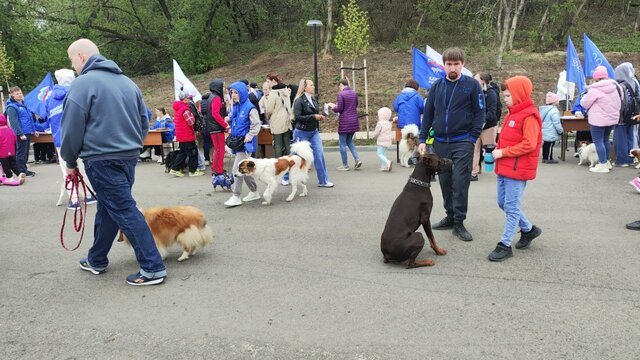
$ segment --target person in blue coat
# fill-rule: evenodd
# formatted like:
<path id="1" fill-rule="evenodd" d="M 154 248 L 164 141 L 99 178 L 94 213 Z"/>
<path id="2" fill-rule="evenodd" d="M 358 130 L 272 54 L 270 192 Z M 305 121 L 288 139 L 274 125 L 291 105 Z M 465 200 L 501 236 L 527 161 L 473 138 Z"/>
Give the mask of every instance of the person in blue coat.
<path id="1" fill-rule="evenodd" d="M 422 115 L 424 111 L 424 100 L 418 91 L 419 85 L 417 81 L 413 79 L 409 79 L 404 88 L 394 101 L 393 107 L 395 112 L 398 114 L 394 119 L 397 123 L 398 128 L 403 129 L 406 125 L 413 124 L 420 128 L 421 124 Z"/>
<path id="2" fill-rule="evenodd" d="M 28 110 L 24 103 L 24 96 L 20 87 L 15 86 L 9 89 L 10 97 L 7 101 L 5 114 L 7 118 L 9 126 L 13 131 L 18 139 L 16 146 L 16 163 L 20 172 L 25 174 L 30 177 L 34 176 L 35 172 L 28 170 L 27 166 L 31 137 L 35 130 L 34 127 L 33 116 L 30 110 Z"/>
<path id="3" fill-rule="evenodd" d="M 553 159 L 553 147 L 556 141 L 560 141 L 560 137 L 563 133 L 563 130 L 560 117 L 560 113 L 558 108 L 559 98 L 554 92 L 547 92 L 545 102 L 546 105 L 540 106 L 539 110 L 542 121 L 542 137 L 543 141 L 542 150 L 543 158 L 542 162 L 549 164 L 556 164 L 559 162 Z"/>

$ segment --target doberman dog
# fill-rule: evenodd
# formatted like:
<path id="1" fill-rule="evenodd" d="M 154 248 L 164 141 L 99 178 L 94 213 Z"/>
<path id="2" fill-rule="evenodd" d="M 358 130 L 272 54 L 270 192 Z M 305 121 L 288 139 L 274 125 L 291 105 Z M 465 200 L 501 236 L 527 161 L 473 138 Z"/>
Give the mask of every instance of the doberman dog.
<path id="1" fill-rule="evenodd" d="M 415 261 L 417 257 L 423 248 L 425 243 L 424 237 L 421 233 L 416 231 L 421 224 L 429 240 L 430 246 L 437 255 L 446 255 L 446 250 L 437 246 L 434 237 L 431 227 L 430 219 L 433 203 L 433 198 L 430 188 L 430 183 L 437 172 L 451 171 L 452 160 L 439 158 L 435 153 L 422 154 L 415 168 L 403 190 L 394 202 L 381 237 L 381 250 L 383 254 L 385 263 L 392 261 L 402 262 L 408 259 L 407 268 L 413 268 L 433 265 L 433 261 L 429 259 Z"/>

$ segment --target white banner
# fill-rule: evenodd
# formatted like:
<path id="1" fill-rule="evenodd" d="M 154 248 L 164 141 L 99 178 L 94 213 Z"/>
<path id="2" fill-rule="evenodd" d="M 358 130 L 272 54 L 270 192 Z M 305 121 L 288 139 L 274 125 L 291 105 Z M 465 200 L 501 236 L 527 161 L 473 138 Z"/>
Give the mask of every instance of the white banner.
<path id="1" fill-rule="evenodd" d="M 426 47 L 426 55 L 436 61 L 440 64 L 444 66 L 442 55 L 428 45 Z M 474 77 L 473 76 L 472 72 L 465 67 L 464 66 L 461 73 L 470 77 Z"/>
<path id="2" fill-rule="evenodd" d="M 174 90 L 175 100 L 179 100 L 178 96 L 180 91 L 184 90 L 193 96 L 194 103 L 202 99 L 201 94 L 191 81 L 186 77 L 175 59 L 173 61 L 174 83 Z"/>

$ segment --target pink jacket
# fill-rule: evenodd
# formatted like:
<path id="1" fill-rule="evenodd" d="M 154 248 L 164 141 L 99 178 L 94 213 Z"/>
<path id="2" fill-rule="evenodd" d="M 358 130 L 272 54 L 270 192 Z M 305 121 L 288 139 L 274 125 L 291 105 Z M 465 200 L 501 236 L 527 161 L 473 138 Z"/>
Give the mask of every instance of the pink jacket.
<path id="1" fill-rule="evenodd" d="M 4 115 L 0 113 L 0 158 L 7 158 L 15 156 L 15 147 L 17 140 L 16 136 L 12 129 L 7 126 L 7 121 Z"/>
<path id="2" fill-rule="evenodd" d="M 617 84 L 614 80 L 604 79 L 588 86 L 588 91 L 581 99 L 580 104 L 588 110 L 588 124 L 595 126 L 609 126 L 618 124 L 620 115 L 621 99 Z"/>
<path id="3" fill-rule="evenodd" d="M 384 121 L 380 120 L 382 121 L 378 121 L 374 131 L 373 137 L 377 137 L 377 145 L 382 146 L 391 147 L 394 133 L 392 130 L 392 123 L 389 121 Z"/>

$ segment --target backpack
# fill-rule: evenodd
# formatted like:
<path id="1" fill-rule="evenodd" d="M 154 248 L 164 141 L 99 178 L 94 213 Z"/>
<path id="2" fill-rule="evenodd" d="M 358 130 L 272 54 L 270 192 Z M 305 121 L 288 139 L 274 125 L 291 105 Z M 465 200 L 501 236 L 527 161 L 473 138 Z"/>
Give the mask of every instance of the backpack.
<path id="1" fill-rule="evenodd" d="M 498 124 L 500 123 L 500 120 L 502 116 L 502 103 L 500 99 L 500 89 L 496 84 L 492 82 L 490 87 L 489 87 L 487 91 L 493 90 L 496 94 L 497 99 L 496 110 L 496 116 Z"/>
<path id="2" fill-rule="evenodd" d="M 624 125 L 631 125 L 636 124 L 636 120 L 633 118 L 640 113 L 640 99 L 638 95 L 634 90 L 632 85 L 625 81 L 623 81 L 618 84 L 618 92 L 621 98 L 621 104 L 620 113 L 619 124 Z"/>
<path id="3" fill-rule="evenodd" d="M 193 126 L 193 127 L 196 132 L 200 132 L 204 129 L 206 125 L 205 124 L 204 118 L 199 110 L 198 110 L 193 102 L 189 102 L 189 108 L 195 119 Z"/>

